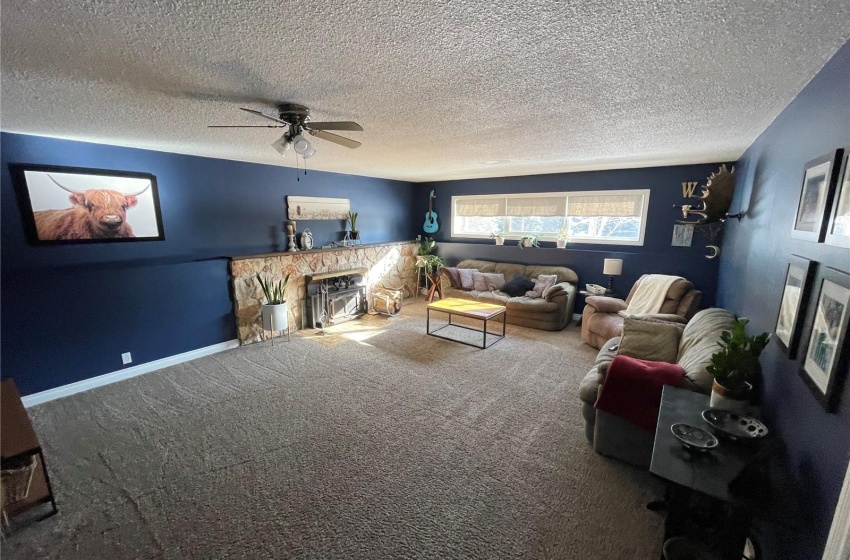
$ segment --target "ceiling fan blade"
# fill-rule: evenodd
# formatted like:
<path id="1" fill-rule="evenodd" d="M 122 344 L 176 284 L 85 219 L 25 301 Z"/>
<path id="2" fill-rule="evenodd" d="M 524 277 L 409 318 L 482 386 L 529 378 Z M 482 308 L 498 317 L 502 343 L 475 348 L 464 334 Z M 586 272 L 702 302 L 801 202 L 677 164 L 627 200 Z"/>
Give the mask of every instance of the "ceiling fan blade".
<path id="1" fill-rule="evenodd" d="M 340 121 L 338 122 L 309 122 L 305 123 L 305 128 L 319 131 L 324 130 L 358 131 L 363 131 L 362 126 L 355 122 L 349 121 Z"/>
<path id="2" fill-rule="evenodd" d="M 285 128 L 289 125 L 279 125 L 208 125 L 209 128 Z"/>
<path id="3" fill-rule="evenodd" d="M 325 140 L 353 149 L 358 147 L 362 144 L 357 141 L 350 139 L 331 133 L 320 130 L 307 130 L 312 135 Z"/>
<path id="4" fill-rule="evenodd" d="M 257 110 L 245 108 L 240 107 L 240 110 L 255 114 L 282 124 L 289 124 L 277 117 L 276 115 Z"/>

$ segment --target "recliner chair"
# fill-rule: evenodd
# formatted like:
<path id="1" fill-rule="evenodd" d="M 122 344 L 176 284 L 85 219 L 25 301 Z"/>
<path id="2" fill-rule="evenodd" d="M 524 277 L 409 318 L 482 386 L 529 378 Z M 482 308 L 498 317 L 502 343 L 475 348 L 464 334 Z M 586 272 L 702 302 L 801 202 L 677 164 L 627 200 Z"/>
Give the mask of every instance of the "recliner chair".
<path id="1" fill-rule="evenodd" d="M 593 347 L 599 349 L 609 340 L 622 334 L 624 317 L 620 316 L 619 312 L 626 309 L 640 283 L 646 275 L 642 275 L 635 283 L 631 289 L 626 300 L 603 296 L 587 296 L 582 316 L 581 335 L 582 340 Z M 683 279 L 674 281 L 669 289 L 664 302 L 659 313 L 644 316 L 682 323 L 687 323 L 698 310 L 702 293 L 694 288 L 693 282 Z"/>

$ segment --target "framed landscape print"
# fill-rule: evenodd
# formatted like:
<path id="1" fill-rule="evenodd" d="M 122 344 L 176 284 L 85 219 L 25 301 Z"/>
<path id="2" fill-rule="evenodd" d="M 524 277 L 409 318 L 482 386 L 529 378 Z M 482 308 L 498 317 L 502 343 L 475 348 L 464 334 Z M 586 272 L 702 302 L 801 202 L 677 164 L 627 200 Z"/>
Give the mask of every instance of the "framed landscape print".
<path id="1" fill-rule="evenodd" d="M 783 351 L 787 353 L 789 358 L 795 358 L 801 332 L 802 323 L 805 318 L 807 303 L 809 299 L 812 283 L 812 277 L 815 267 L 813 261 L 791 254 L 786 272 L 784 287 L 775 329 L 777 343 Z"/>
<path id="2" fill-rule="evenodd" d="M 842 150 L 837 151 L 808 162 L 805 167 L 802 187 L 796 215 L 791 237 L 816 242 L 824 241 L 829 200 L 834 190 L 838 170 L 837 166 Z"/>
<path id="3" fill-rule="evenodd" d="M 806 337 L 806 344 L 800 369 L 800 373 L 815 395 L 828 411 L 835 411 L 842 384 L 848 369 L 848 355 L 847 332 L 850 321 L 850 275 L 828 267 L 823 267 L 815 283 L 817 293 L 813 320 Z"/>
<path id="4" fill-rule="evenodd" d="M 24 164 L 11 164 L 10 169 L 17 194 L 28 239 L 32 244 L 57 244 L 120 242 L 163 240 L 164 236 L 155 175 L 144 173 Z"/>
<path id="5" fill-rule="evenodd" d="M 850 156 L 850 146 L 844 148 L 838 177 L 838 182 L 833 199 L 832 210 L 827 228 L 825 243 L 846 248 L 850 248 L 850 170 L 848 165 Z"/>

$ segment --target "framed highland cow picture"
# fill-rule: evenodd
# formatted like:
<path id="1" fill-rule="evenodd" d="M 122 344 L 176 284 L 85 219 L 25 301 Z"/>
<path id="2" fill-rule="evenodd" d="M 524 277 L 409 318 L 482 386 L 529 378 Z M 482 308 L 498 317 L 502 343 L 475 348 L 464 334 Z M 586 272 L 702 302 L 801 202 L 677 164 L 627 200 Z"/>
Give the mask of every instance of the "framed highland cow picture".
<path id="1" fill-rule="evenodd" d="M 23 164 L 10 164 L 10 170 L 17 194 L 29 243 L 40 245 L 83 243 L 125 242 L 163 240 L 164 236 L 156 179 L 154 175 L 146 173 Z"/>

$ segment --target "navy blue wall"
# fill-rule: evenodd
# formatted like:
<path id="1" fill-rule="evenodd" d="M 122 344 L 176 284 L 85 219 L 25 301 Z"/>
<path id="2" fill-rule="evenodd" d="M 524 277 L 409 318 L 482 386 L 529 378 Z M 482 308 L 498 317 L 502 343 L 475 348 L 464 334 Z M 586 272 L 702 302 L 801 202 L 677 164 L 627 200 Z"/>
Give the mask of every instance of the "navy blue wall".
<path id="1" fill-rule="evenodd" d="M 581 287 L 588 283 L 607 285 L 607 278 L 602 274 L 603 258 L 623 258 L 623 275 L 615 279 L 615 289 L 622 298 L 642 274 L 651 273 L 678 275 L 689 279 L 703 292 L 702 307 L 714 306 L 715 301 L 718 260 L 704 258 L 708 237 L 696 229 L 691 247 L 671 247 L 673 226 L 682 214 L 672 204 L 683 204 L 681 182 L 697 181 L 702 185 L 720 164 L 696 165 L 556 174 L 435 182 L 420 185 L 418 204 L 422 223 L 427 209 L 427 194 L 433 189 L 437 197 L 433 205 L 441 220 L 440 229 L 433 237 L 439 242 L 438 252 L 452 263 L 469 258 L 528 264 L 550 264 L 570 267 L 578 274 Z M 650 200 L 644 246 L 638 246 L 571 243 L 566 250 L 554 249 L 554 243 L 541 243 L 542 248 L 518 249 L 516 241 L 506 241 L 507 246 L 495 246 L 491 240 L 451 238 L 450 209 L 452 196 L 483 194 L 594 190 L 615 190 L 620 189 L 651 189 Z M 584 304 L 581 299 L 575 312 L 580 312 Z"/>
<path id="2" fill-rule="evenodd" d="M 236 338 L 228 278 L 228 257 L 284 249 L 285 195 L 350 197 L 364 243 L 415 238 L 417 228 L 410 222 L 413 188 L 411 183 L 311 171 L 297 183 L 295 169 L 13 134 L 0 134 L 2 157 L 2 189 L 0 193 L 2 239 L 2 374 L 13 377 L 24 395 L 121 369 L 120 353 L 130 351 L 135 365 Z M 8 168 L 8 163 L 33 163 L 147 172 L 157 176 L 166 241 L 34 247 L 27 244 Z M 317 246 L 342 238 L 343 221 L 298 221 L 299 230 L 310 227 Z"/>
<path id="3" fill-rule="evenodd" d="M 803 169 L 806 162 L 850 143 L 850 46 L 848 42 L 748 149 L 738 163 L 739 178 L 733 207 L 747 208 L 747 216 L 740 222 L 731 222 L 724 241 L 719 278 L 720 305 L 751 319 L 751 332 L 774 331 L 789 255 L 797 254 L 827 266 L 850 272 L 850 250 L 792 239 L 790 235 L 801 190 Z M 850 456 L 850 383 L 846 384 L 837 414 L 826 413 L 797 374 L 798 363 L 787 359 L 775 344 L 770 344 L 763 355 L 764 381 L 763 408 L 772 429 L 784 438 L 789 447 L 792 470 L 798 487 L 807 499 L 816 530 L 812 537 L 783 539 L 765 527 L 764 543 L 768 558 L 820 558 Z"/>

